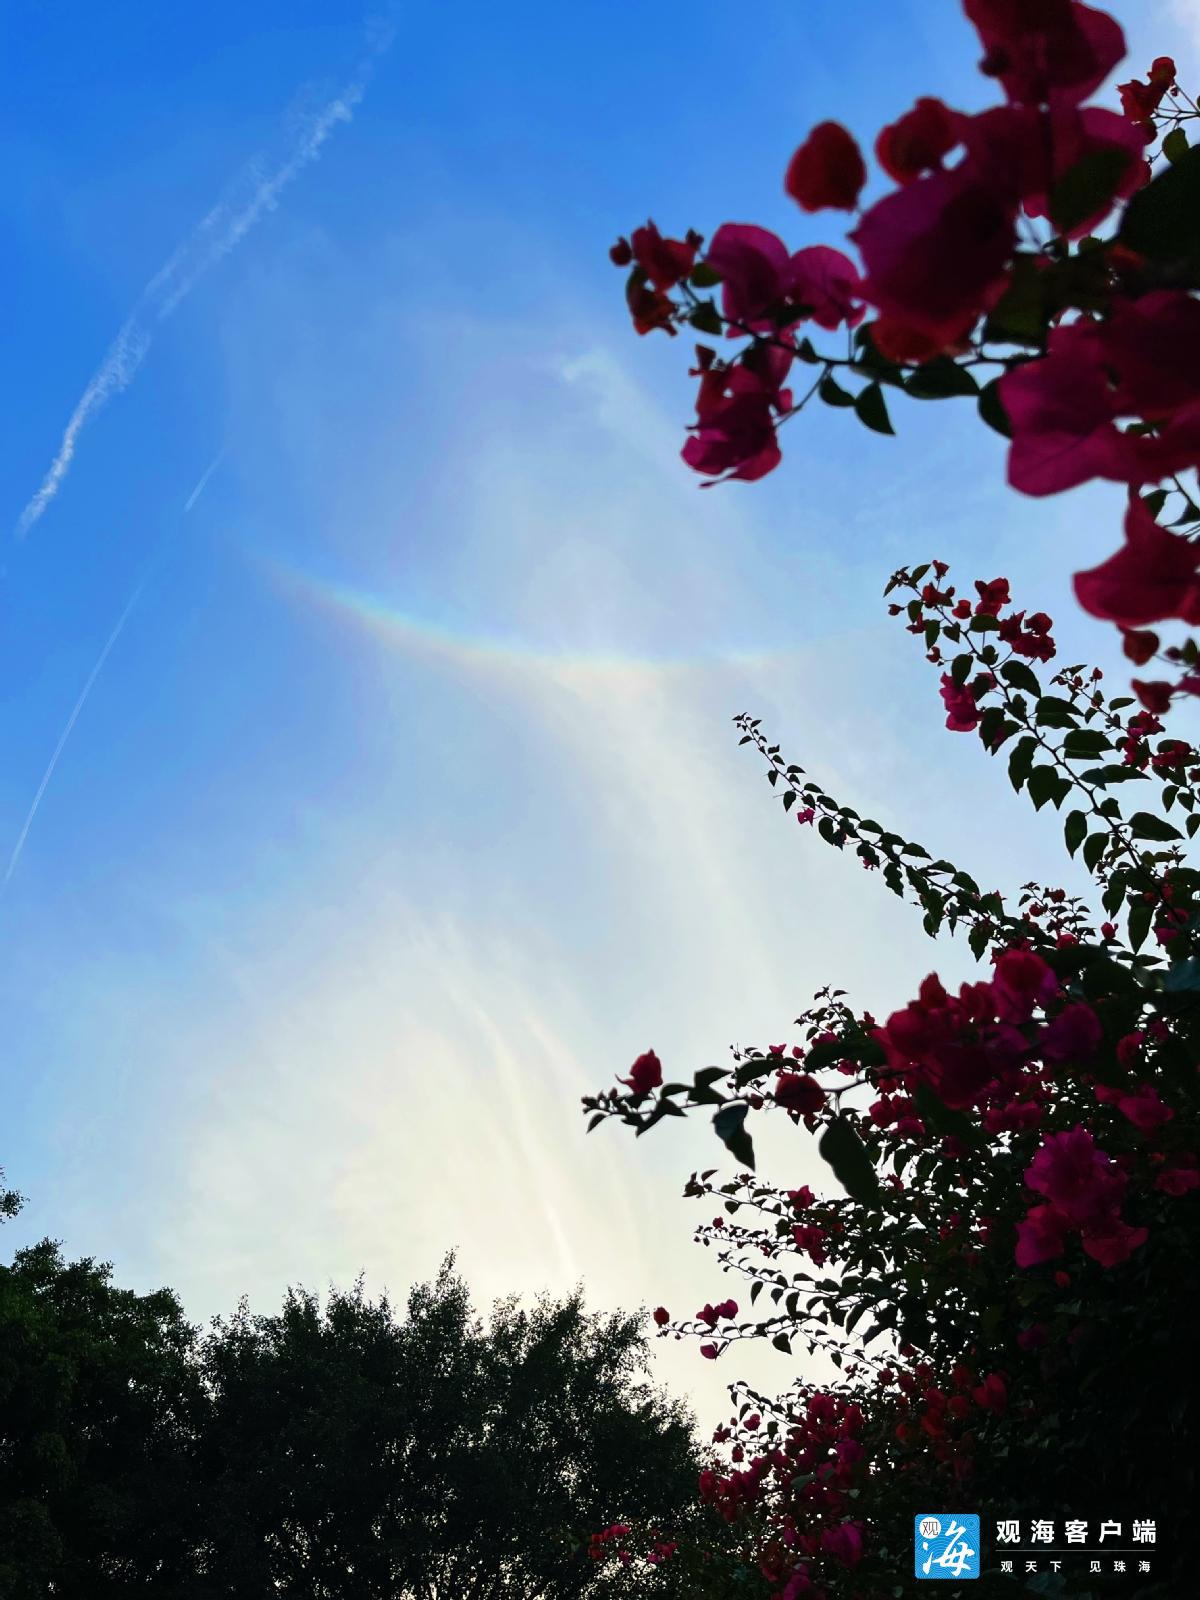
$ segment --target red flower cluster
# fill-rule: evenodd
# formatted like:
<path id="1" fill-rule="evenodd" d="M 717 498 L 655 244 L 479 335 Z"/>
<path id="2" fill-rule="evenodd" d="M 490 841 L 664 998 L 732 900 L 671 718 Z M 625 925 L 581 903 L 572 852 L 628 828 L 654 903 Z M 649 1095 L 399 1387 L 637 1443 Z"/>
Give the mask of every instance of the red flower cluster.
<path id="1" fill-rule="evenodd" d="M 738 1303 L 731 1298 L 717 1305 L 707 1304 L 696 1314 L 696 1318 L 710 1327 L 715 1327 L 719 1320 L 729 1320 L 736 1316 L 738 1311 Z"/>
<path id="2" fill-rule="evenodd" d="M 663 1078 L 661 1063 L 655 1052 L 651 1050 L 640 1055 L 633 1064 L 628 1078 L 618 1078 L 618 1082 L 625 1083 L 634 1094 L 644 1094 L 661 1085 Z"/>
<path id="3" fill-rule="evenodd" d="M 897 1083 L 926 1083 L 949 1107 L 1009 1106 L 1022 1082 L 1023 1069 L 1038 1053 L 1038 1037 L 1027 1038 L 1018 1025 L 1030 1022 L 1034 1009 L 1052 1003 L 1059 992 L 1057 979 L 1041 958 L 1028 951 L 1010 950 L 999 956 L 992 983 L 962 984 L 957 998 L 951 997 L 934 974 L 922 981 L 918 999 L 893 1014 L 875 1036 L 887 1053 L 889 1070 Z M 1054 1049 L 1056 1037 L 1051 1027 L 1042 1031 Z"/>
<path id="4" fill-rule="evenodd" d="M 879 131 L 873 145 L 879 167 L 896 186 L 861 213 L 850 236 L 862 264 L 824 244 L 793 252 L 776 234 L 752 224 L 727 223 L 717 229 L 702 260 L 698 233 L 667 240 L 651 222 L 612 248 L 613 260 L 632 269 L 626 295 L 639 333 L 694 319 L 693 285 L 721 285 L 721 314 L 710 306 L 696 325 L 752 340 L 730 363 L 700 350 L 698 413 L 682 458 L 707 481 L 758 480 L 780 464 L 777 424 L 794 409 L 787 378 L 794 354 L 827 364 L 819 392 L 834 405 L 853 398 L 827 380 L 847 358 L 821 358 L 797 335 L 802 324 L 854 329 L 872 309 L 866 354 L 907 368 L 970 354 L 1002 365 L 996 404 L 1011 434 L 1008 481 L 1025 494 L 1046 496 L 1098 478 L 1138 487 L 1169 482 L 1200 463 L 1200 305 L 1187 278 L 1171 271 L 1146 278 L 1144 259 L 1120 240 L 1094 251 L 1095 231 L 1151 177 L 1144 151 L 1166 95 L 1176 93 L 1174 61 L 1156 58 L 1146 78 L 1120 84 L 1121 112 L 1086 103 L 1125 53 L 1123 30 L 1111 16 L 1078 0 L 962 0 L 983 47 L 980 69 L 1003 89 L 1004 102 L 970 115 L 927 95 Z M 1099 568 L 1077 575 L 1077 593 L 1086 610 L 1129 627 L 1166 618 L 1200 621 L 1200 546 L 1162 528 L 1135 497 L 1122 550 Z M 841 123 L 825 120 L 797 147 L 786 170 L 784 189 L 804 211 L 857 210 L 868 172 L 857 142 Z M 1002 638 L 1030 660 L 1047 660 L 1052 649 L 1033 619 L 1007 618 Z M 1037 336 L 1008 338 L 1004 308 L 1015 300 L 1019 320 L 1041 293 L 1046 306 Z M 967 687 L 947 687 L 948 726 L 966 732 L 978 722 Z M 1031 251 L 1020 244 L 1022 219 L 1049 219 L 1058 245 Z M 1097 270 L 1069 252 L 1068 241 L 1087 238 Z M 1056 273 L 1079 260 L 1079 283 L 1060 292 Z M 1038 347 L 999 358 L 981 340 Z"/>
<path id="5" fill-rule="evenodd" d="M 1155 59 L 1149 71 L 1148 81 L 1144 83 L 1135 79 L 1118 86 L 1124 115 L 1141 128 L 1147 140 L 1153 139 L 1155 130 L 1153 118 L 1167 92 L 1176 84 L 1176 66 L 1172 58 L 1163 56 Z"/>
<path id="6" fill-rule="evenodd" d="M 774 1087 L 773 1094 L 776 1104 L 796 1115 L 812 1115 L 822 1110 L 825 1104 L 825 1093 L 816 1079 L 809 1075 L 783 1072 L 779 1076 Z"/>
<path id="7" fill-rule="evenodd" d="M 1097 1145 L 1083 1126 L 1047 1137 L 1024 1176 L 1027 1184 L 1045 1196 L 1049 1203 L 1033 1207 L 1018 1228 L 1016 1263 L 1024 1268 L 1062 1256 L 1070 1232 L 1080 1232 L 1085 1252 L 1108 1268 L 1126 1260 L 1148 1237 L 1148 1229 L 1131 1227 L 1118 1216 L 1126 1185 L 1126 1176 Z"/>

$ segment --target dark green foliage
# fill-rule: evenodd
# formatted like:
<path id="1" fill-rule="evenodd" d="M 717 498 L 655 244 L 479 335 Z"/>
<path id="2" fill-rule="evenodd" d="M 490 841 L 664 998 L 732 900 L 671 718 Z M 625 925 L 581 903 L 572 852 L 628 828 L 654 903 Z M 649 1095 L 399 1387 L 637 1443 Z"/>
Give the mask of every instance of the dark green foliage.
<path id="1" fill-rule="evenodd" d="M 12 1266 L 0 1268 L 0 1598 L 27 1600 L 47 1594 L 103 1600 L 140 1586 L 155 1594 L 185 1593 L 188 1535 L 197 1502 L 188 1459 L 189 1441 L 202 1411 L 200 1377 L 189 1359 L 194 1337 L 170 1291 L 144 1296 L 113 1288 L 109 1267 L 86 1260 L 66 1265 L 56 1245 L 48 1241 L 17 1253 Z"/>
<path id="2" fill-rule="evenodd" d="M 142 1297 L 114 1287 L 108 1267 L 67 1262 L 45 1241 L 0 1270 L 0 1600 L 52 1595 L 88 1600 L 135 1594 L 187 1600 L 285 1596 L 293 1600 L 444 1600 L 617 1596 L 635 1591 L 632 1570 L 602 1576 L 586 1552 L 586 1536 L 616 1521 L 675 1528 L 694 1522 L 698 1462 L 689 1415 L 645 1381 L 646 1341 L 638 1317 L 586 1313 L 579 1293 L 526 1310 L 502 1301 L 485 1328 L 448 1259 L 435 1283 L 413 1289 L 403 1318 L 361 1288 L 330 1294 L 323 1309 L 315 1295 L 291 1290 L 277 1316 L 252 1316 L 245 1305 L 201 1338 L 169 1291 Z M 637 1594 L 682 1595 L 683 1576 L 667 1562 L 654 1574 L 640 1564 Z"/>

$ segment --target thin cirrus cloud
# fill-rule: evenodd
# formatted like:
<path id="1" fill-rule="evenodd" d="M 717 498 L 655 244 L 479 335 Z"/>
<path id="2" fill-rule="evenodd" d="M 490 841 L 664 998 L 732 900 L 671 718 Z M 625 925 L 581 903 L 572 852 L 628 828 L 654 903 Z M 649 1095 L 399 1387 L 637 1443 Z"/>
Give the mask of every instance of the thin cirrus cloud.
<path id="1" fill-rule="evenodd" d="M 20 514 L 14 534 L 23 540 L 58 494 L 72 464 L 82 431 L 115 395 L 129 387 L 151 347 L 155 330 L 174 313 L 199 282 L 239 244 L 265 213 L 275 208 L 285 188 L 319 157 L 330 136 L 339 125 L 350 121 L 368 86 L 375 64 L 392 42 L 391 25 L 376 23 L 370 28 L 366 56 L 345 86 L 316 112 L 302 119 L 290 134 L 284 155 L 270 164 L 262 155 L 250 161 L 232 182 L 223 198 L 212 208 L 145 287 L 70 416 L 56 454 L 42 482 Z"/>

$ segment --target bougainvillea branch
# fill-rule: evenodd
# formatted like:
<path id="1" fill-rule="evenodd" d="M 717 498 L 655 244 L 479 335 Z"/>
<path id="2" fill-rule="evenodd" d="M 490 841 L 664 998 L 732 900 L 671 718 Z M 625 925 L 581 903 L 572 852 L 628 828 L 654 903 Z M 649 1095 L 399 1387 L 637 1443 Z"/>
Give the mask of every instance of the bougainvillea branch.
<path id="1" fill-rule="evenodd" d="M 929 935 L 963 926 L 986 974 L 952 992 L 931 974 L 914 1000 L 881 1022 L 827 987 L 795 1022 L 795 1042 L 734 1047 L 733 1063 L 670 1083 L 654 1050 L 639 1056 L 618 1089 L 584 1098 L 593 1126 L 613 1116 L 643 1133 L 665 1118 L 712 1107 L 715 1133 L 743 1170 L 719 1183 L 715 1169 L 691 1176 L 684 1194 L 722 1207 L 696 1234 L 749 1292 L 704 1305 L 690 1319 L 655 1313 L 663 1336 L 695 1339 L 709 1361 L 749 1338 L 825 1356 L 846 1375 L 843 1391 L 804 1385 L 773 1402 L 754 1395 L 715 1441 L 729 1448 L 731 1471 L 706 1473 L 701 1495 L 724 1519 L 748 1532 L 738 1582 L 757 1571 L 766 1596 L 875 1594 L 898 1570 L 884 1532 L 919 1485 L 944 1498 L 1016 1449 L 1047 1405 L 1046 1387 L 1079 1381 L 1081 1362 L 1096 1359 L 1099 1320 L 1139 1339 L 1135 1311 L 1110 1286 L 1123 1271 L 1155 1283 L 1165 1255 L 1196 1262 L 1198 1048 L 1200 1044 L 1200 876 L 1183 861 L 1187 841 L 1200 827 L 1200 757 L 1131 696 L 1106 696 L 1099 672 L 1072 664 L 1040 677 L 1056 654 L 1050 618 L 1013 609 L 1006 579 L 980 580 L 961 598 L 941 561 L 893 574 L 890 604 L 940 673 L 940 706 L 949 731 L 973 734 L 1035 808 L 1064 810 L 1064 846 L 1091 875 L 1101 908 L 1061 888 L 1025 883 L 1009 909 L 967 874 L 833 800 L 746 717 L 736 719 L 802 834 L 856 854 L 920 912 Z M 775 1187 L 754 1173 L 753 1118 L 774 1113 L 806 1127 L 831 1172 L 833 1193 Z M 1130 785 L 1157 798 L 1125 809 L 1110 791 Z M 844 1591 L 839 1570 L 863 1586 Z"/>
<path id="2" fill-rule="evenodd" d="M 869 169 L 855 139 L 837 122 L 821 122 L 781 168 L 786 193 L 804 212 L 845 211 L 857 216 L 846 241 L 859 259 L 826 244 L 793 251 L 775 233 L 754 224 L 724 223 L 706 241 L 697 231 L 670 240 L 651 222 L 612 247 L 613 262 L 630 268 L 626 296 L 638 333 L 690 331 L 733 342 L 726 357 L 708 343 L 696 346 L 697 416 L 682 456 L 709 484 L 761 478 L 781 464 L 780 426 L 815 400 L 849 411 L 876 433 L 894 432 L 887 398 L 972 399 L 983 421 L 1009 439 L 1008 482 L 1025 494 L 1044 497 L 1098 478 L 1127 485 L 1132 499 L 1124 546 L 1075 585 L 1083 609 L 1130 629 L 1168 620 L 1200 621 L 1200 491 L 1186 481 L 1200 464 L 1200 153 L 1188 137 L 1200 114 L 1167 56 L 1154 60 L 1146 77 L 1119 85 L 1120 110 L 1088 102 L 1125 53 L 1123 31 L 1111 16 L 1073 0 L 971 0 L 963 6 L 984 47 L 979 69 L 1003 91 L 1003 102 L 971 115 L 925 96 L 876 135 L 874 159 L 894 188 L 861 210 Z M 1200 693 L 1200 675 L 1188 670 L 1172 686 L 1176 693 Z M 845 351 L 819 349 L 826 335 L 842 330 Z M 792 370 L 815 369 L 798 391 Z"/>

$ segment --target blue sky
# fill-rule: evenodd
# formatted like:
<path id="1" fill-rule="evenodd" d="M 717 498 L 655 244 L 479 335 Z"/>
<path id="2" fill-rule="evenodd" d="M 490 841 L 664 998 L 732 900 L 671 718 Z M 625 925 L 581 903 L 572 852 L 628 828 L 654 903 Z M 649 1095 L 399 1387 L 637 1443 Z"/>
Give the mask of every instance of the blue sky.
<path id="1" fill-rule="evenodd" d="M 830 412 L 790 425 L 785 468 L 765 483 L 703 492 L 676 457 L 692 405 L 684 351 L 630 332 L 607 245 L 650 213 L 669 231 L 754 219 L 799 244 L 837 238 L 836 223 L 799 216 L 780 191 L 786 157 L 815 120 L 838 115 L 866 140 L 922 92 L 982 104 L 973 37 L 950 2 L 765 5 L 731 38 L 729 8 L 706 2 L 669 21 L 604 2 L 398 9 L 389 19 L 292 4 L 20 8 L 4 21 L 7 273 L 0 658 L 0 871 L 10 863 L 53 753 L 106 644 L 136 595 L 58 759 L 0 898 L 0 1014 L 4 1019 L 5 1168 L 31 1201 L 8 1244 L 51 1234 L 145 1289 L 169 1281 L 198 1320 L 249 1296 L 268 1310 L 288 1283 L 366 1278 L 399 1293 L 454 1244 L 478 1298 L 586 1284 L 594 1304 L 696 1306 L 737 1289 L 688 1238 L 700 1215 L 678 1192 L 716 1148 L 703 1122 L 663 1128 L 637 1145 L 608 1128 L 585 1140 L 577 1103 L 652 1044 L 673 1070 L 722 1061 L 734 1040 L 777 1041 L 818 985 L 836 979 L 877 1012 L 902 1001 L 925 971 L 966 972 L 963 950 L 933 950 L 887 892 L 786 823 L 729 720 L 749 710 L 827 784 L 1007 890 L 1017 840 L 1033 872 L 1060 877 L 1054 820 L 1033 821 L 971 742 L 941 730 L 935 677 L 879 600 L 894 565 L 944 552 L 962 581 L 1005 571 L 1022 601 L 1060 617 L 1061 654 L 1115 666 L 1111 639 L 1069 602 L 1069 573 L 1109 548 L 1120 494 L 1105 487 L 1032 503 L 1003 489 L 1001 445 L 960 408 L 908 404 L 887 441 Z M 1200 13 L 1181 1 L 1120 7 L 1135 68 L 1164 50 L 1196 63 Z M 130 378 L 90 412 L 56 492 L 20 527 L 91 380 Z M 785 1126 L 760 1135 L 769 1176 L 823 1183 L 819 1158 Z M 661 1367 L 713 1419 L 732 1360 L 715 1370 L 681 1347 Z M 781 1388 L 787 1364 L 770 1352 L 735 1369 Z M 124 362 L 103 364 L 132 315 Z"/>

